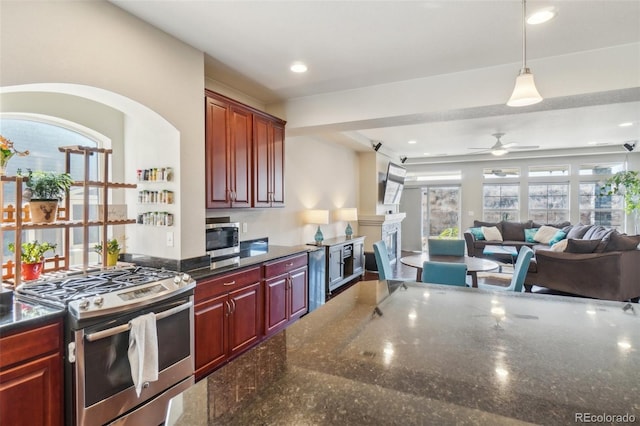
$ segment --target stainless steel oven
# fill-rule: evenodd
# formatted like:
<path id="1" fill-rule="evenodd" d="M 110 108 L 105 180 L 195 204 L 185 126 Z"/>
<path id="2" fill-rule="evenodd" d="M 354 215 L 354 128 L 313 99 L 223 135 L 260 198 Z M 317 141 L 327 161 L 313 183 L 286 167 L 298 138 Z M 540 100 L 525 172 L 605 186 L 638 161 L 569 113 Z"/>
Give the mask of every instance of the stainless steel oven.
<path id="1" fill-rule="evenodd" d="M 65 423 L 69 425 L 158 425 L 163 423 L 170 399 L 194 383 L 194 353 L 193 294 L 196 283 L 188 274 L 148 267 L 126 267 L 84 275 L 70 275 L 18 287 L 15 294 L 21 299 L 66 308 L 68 313 L 65 325 Z M 131 322 L 140 315 L 154 315 L 158 355 L 157 380 L 142 383 L 139 396 L 134 386 L 128 357 Z"/>
<path id="2" fill-rule="evenodd" d="M 206 251 L 212 259 L 232 256 L 240 254 L 239 229 L 239 223 L 211 223 L 207 221 L 205 229 Z"/>
<path id="3" fill-rule="evenodd" d="M 81 328 L 74 332 L 75 354 L 75 416 L 77 425 L 101 425 L 106 423 L 116 425 L 160 425 L 163 421 L 169 400 L 193 384 L 194 352 L 193 325 L 193 295 L 168 301 L 125 315 Z M 128 356 L 129 340 L 129 320 L 150 312 L 155 313 L 158 345 L 158 381 L 144 382 L 139 398 L 133 384 Z"/>

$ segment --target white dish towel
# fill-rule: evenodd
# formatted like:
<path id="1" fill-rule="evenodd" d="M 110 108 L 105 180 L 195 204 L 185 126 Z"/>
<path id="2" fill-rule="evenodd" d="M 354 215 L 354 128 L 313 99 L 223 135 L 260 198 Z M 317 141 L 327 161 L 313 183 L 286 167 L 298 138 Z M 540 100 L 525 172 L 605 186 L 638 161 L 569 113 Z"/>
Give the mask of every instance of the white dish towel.
<path id="1" fill-rule="evenodd" d="M 155 313 L 149 313 L 135 318 L 130 321 L 131 329 L 130 328 L 128 355 L 132 379 L 138 397 L 140 396 L 141 390 L 144 383 L 158 380 L 158 354 L 157 333 L 155 317 Z"/>

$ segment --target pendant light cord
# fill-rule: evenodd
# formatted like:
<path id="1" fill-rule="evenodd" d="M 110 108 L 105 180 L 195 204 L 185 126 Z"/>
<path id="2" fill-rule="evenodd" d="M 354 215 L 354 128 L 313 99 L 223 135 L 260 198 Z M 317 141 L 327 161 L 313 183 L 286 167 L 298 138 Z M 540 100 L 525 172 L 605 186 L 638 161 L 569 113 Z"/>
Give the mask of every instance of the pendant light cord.
<path id="1" fill-rule="evenodd" d="M 526 15 L 526 0 L 522 0 L 522 24 L 523 36 L 522 41 L 523 47 L 522 52 L 523 50 L 523 69 L 526 69 Z"/>

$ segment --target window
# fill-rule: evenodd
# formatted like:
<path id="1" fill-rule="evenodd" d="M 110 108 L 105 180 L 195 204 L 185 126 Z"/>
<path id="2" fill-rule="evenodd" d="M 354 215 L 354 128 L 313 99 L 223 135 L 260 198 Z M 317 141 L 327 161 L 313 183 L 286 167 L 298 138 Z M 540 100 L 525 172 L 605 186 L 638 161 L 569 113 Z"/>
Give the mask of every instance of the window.
<path id="1" fill-rule="evenodd" d="M 619 195 L 605 196 L 600 196 L 602 187 L 601 182 L 610 176 L 625 169 L 623 163 L 613 163 L 611 164 L 586 164 L 580 166 L 579 174 L 581 180 L 579 188 L 579 207 L 580 223 L 601 225 L 618 229 L 620 230 L 624 228 L 625 213 L 624 212 L 624 201 L 623 197 Z"/>
<path id="2" fill-rule="evenodd" d="M 624 226 L 624 218 L 625 218 L 623 197 L 619 195 L 605 196 L 599 196 L 602 186 L 596 182 L 580 182 L 579 207 L 580 223 L 585 224 L 590 224 L 601 225 L 614 228 L 621 230 Z"/>
<path id="3" fill-rule="evenodd" d="M 568 165 L 558 165 L 556 166 L 533 166 L 529 167 L 529 177 L 546 177 L 565 176 L 569 176 L 570 169 Z"/>
<path id="4" fill-rule="evenodd" d="M 514 221 L 519 221 L 519 197 L 520 189 L 519 184 L 485 184 L 483 187 L 483 220 L 491 222 L 498 222 L 503 220 Z"/>
<path id="5" fill-rule="evenodd" d="M 546 184 L 542 183 L 538 184 L 529 184 L 529 194 L 528 198 L 529 206 L 529 219 L 539 223 L 556 223 L 570 220 L 569 201 L 569 183 Z"/>
<path id="6" fill-rule="evenodd" d="M 36 118 L 12 118 L 7 116 L 0 118 L 0 134 L 14 142 L 16 149 L 21 150 L 29 150 L 29 155 L 25 157 L 13 157 L 10 161 L 7 168 L 7 175 L 15 175 L 20 168 L 24 174 L 28 169 L 61 172 L 65 171 L 65 158 L 57 147 L 78 145 L 87 146 L 98 146 L 98 142 L 82 133 L 83 129 L 73 123 L 65 122 L 63 123 L 41 117 Z M 38 240 L 57 244 L 56 254 L 63 254 L 64 234 L 63 229 L 51 229 L 24 230 L 23 241 Z M 82 264 L 82 230 L 79 228 L 71 230 L 70 253 L 69 265 Z M 82 213 L 82 189 L 72 187 L 70 194 L 71 210 L 70 215 L 71 219 L 78 219 Z M 81 156 L 73 156 L 70 166 L 71 174 L 74 179 L 80 180 L 84 178 L 84 164 Z M 4 204 L 15 204 L 15 189 L 14 185 L 4 184 Z M 3 256 L 13 256 L 8 250 L 8 243 L 14 240 L 13 232 L 5 232 L 3 242 Z M 96 158 L 90 158 L 91 179 L 96 181 L 99 171 L 99 166 Z M 99 241 L 99 230 L 96 226 L 90 229 L 90 239 L 88 245 Z M 93 188 L 90 193 L 90 203 L 97 205 L 99 198 L 97 189 Z"/>
<path id="7" fill-rule="evenodd" d="M 520 178 L 520 168 L 487 168 L 483 170 L 483 175 L 484 179 L 497 179 L 516 178 Z"/>
<path id="8" fill-rule="evenodd" d="M 423 250 L 426 250 L 427 238 L 432 237 L 444 236 L 451 237 L 459 237 L 461 196 L 461 189 L 459 185 L 454 186 L 437 186 L 424 188 L 422 195 L 423 229 L 422 228 L 423 242 Z"/>

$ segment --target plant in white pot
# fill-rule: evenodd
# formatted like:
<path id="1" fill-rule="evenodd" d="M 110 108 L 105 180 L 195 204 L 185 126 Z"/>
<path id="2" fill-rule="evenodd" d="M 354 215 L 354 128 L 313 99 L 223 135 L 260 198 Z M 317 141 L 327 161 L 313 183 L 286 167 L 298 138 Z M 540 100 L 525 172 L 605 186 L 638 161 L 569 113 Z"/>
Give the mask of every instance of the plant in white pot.
<path id="1" fill-rule="evenodd" d="M 54 222 L 57 216 L 58 203 L 65 195 L 74 181 L 68 173 L 61 173 L 41 171 L 33 171 L 29 169 L 27 174 L 26 187 L 24 194 L 25 199 L 29 202 L 32 223 L 47 223 Z M 20 170 L 17 174 L 22 175 Z"/>
<path id="2" fill-rule="evenodd" d="M 41 243 L 36 240 L 29 242 L 25 242 L 21 244 L 20 258 L 21 266 L 21 274 L 23 279 L 28 280 L 38 279 L 44 267 L 44 253 L 51 250 L 55 250 L 57 245 L 52 243 L 44 242 Z M 13 253 L 15 253 L 16 248 L 14 243 L 8 243 L 8 249 Z"/>

